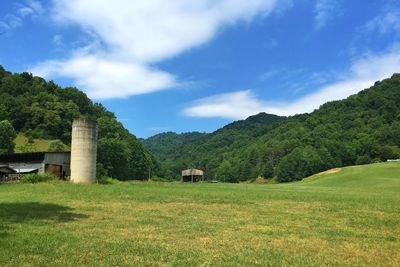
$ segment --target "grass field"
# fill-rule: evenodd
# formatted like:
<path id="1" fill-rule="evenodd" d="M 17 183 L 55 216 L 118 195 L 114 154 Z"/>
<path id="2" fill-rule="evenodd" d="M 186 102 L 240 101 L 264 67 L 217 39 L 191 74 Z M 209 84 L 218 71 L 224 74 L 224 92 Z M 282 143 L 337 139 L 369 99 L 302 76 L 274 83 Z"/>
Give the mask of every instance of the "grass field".
<path id="1" fill-rule="evenodd" d="M 112 185 L 74 185 L 66 183 L 42 184 L 0 184 L 0 265 L 5 266 L 79 266 L 83 265 L 102 266 L 135 266 L 139 265 L 156 266 L 328 266 L 400 266 L 400 163 L 383 163 L 372 165 L 353 167 L 313 176 L 299 183 L 271 185 L 235 184 L 124 183 Z"/>
<path id="2" fill-rule="evenodd" d="M 28 143 L 28 139 L 24 134 L 20 133 L 19 133 L 14 140 L 15 145 L 16 143 L 15 151 L 16 153 L 31 152 L 41 152 L 48 151 L 50 143 L 56 140 L 38 139 L 34 139 L 32 144 Z M 65 151 L 69 151 L 69 147 L 65 146 Z"/>

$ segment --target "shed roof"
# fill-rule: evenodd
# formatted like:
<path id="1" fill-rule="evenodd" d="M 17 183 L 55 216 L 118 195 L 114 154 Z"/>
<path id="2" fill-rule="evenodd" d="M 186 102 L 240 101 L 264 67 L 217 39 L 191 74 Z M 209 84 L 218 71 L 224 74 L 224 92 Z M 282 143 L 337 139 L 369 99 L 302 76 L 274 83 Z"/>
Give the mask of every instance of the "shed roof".
<path id="1" fill-rule="evenodd" d="M 0 162 L 3 163 L 8 163 L 26 161 L 43 161 L 46 154 L 70 154 L 70 152 L 30 152 L 26 153 L 22 153 L 6 154 L 0 155 Z"/>
<path id="2" fill-rule="evenodd" d="M 204 174 L 205 173 L 201 170 L 195 169 L 186 169 L 188 170 L 183 170 L 182 172 L 182 176 L 203 176 Z"/>
<path id="3" fill-rule="evenodd" d="M 10 167 L 6 165 L 0 165 L 0 173 L 3 174 L 9 174 L 16 173 L 16 171 Z"/>

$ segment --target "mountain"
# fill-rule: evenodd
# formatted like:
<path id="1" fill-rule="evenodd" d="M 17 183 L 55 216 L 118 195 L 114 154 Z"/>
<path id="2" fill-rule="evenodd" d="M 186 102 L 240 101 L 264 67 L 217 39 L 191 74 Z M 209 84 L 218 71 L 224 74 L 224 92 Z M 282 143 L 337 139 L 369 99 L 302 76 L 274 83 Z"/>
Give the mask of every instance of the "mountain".
<path id="1" fill-rule="evenodd" d="M 106 175 L 123 180 L 134 179 L 143 179 L 148 177 L 148 169 L 157 170 L 157 163 L 152 156 L 144 147 L 141 142 L 118 122 L 114 114 L 100 104 L 94 103 L 88 98 L 86 94 L 73 87 L 62 88 L 51 81 L 47 81 L 42 78 L 33 76 L 29 73 L 10 73 L 0 66 L 0 119 L 3 133 L 10 133 L 8 137 L 17 135 L 21 138 L 27 137 L 33 145 L 34 140 L 51 140 L 58 139 L 68 146 L 71 139 L 71 128 L 73 119 L 79 117 L 87 117 L 97 120 L 98 128 L 98 176 Z M 4 142 L 5 134 L 0 139 L 0 146 L 4 143 L 0 150 L 4 152 L 12 152 L 14 145 L 8 146 Z"/>
<path id="2" fill-rule="evenodd" d="M 195 167 L 209 170 L 218 165 L 218 161 L 221 157 L 229 155 L 237 150 L 250 145 L 263 135 L 278 126 L 288 118 L 279 116 L 263 113 L 252 116 L 247 119 L 234 122 L 210 134 L 196 132 L 177 134 L 172 132 L 162 133 L 149 138 L 143 141 L 144 144 L 162 164 L 164 171 L 163 176 L 172 179 L 178 179 L 181 169 Z"/>
<path id="3" fill-rule="evenodd" d="M 301 179 L 308 176 L 331 168 L 382 161 L 400 156 L 400 74 L 395 74 L 389 79 L 375 83 L 375 85 L 343 100 L 328 102 L 312 113 L 296 115 L 288 118 L 262 113 L 228 125 L 210 134 L 189 133 L 180 135 L 173 133 L 160 134 L 143 141 L 144 145 L 159 159 L 164 170 L 164 176 L 172 179 L 176 177 L 182 168 L 193 167 L 200 168 L 205 170 L 209 179 L 215 179 L 234 182 L 250 179 L 260 176 L 267 178 L 275 177 L 282 182 L 287 182 Z"/>

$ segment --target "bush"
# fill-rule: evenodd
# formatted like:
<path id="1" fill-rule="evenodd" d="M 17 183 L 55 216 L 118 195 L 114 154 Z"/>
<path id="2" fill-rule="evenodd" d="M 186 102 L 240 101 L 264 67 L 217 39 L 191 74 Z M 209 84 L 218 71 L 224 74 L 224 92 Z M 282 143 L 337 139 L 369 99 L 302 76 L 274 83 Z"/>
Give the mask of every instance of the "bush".
<path id="1" fill-rule="evenodd" d="M 356 164 L 357 165 L 363 165 L 372 163 L 372 160 L 369 155 L 365 155 L 357 157 Z"/>
<path id="2" fill-rule="evenodd" d="M 111 184 L 115 184 L 119 182 L 119 181 L 110 177 L 104 176 L 97 178 L 97 183 L 100 184 L 104 184 L 106 185 Z"/>
<path id="3" fill-rule="evenodd" d="M 44 173 L 36 173 L 32 174 L 28 174 L 21 177 L 20 180 L 21 183 L 32 183 L 47 182 L 54 181 L 59 179 L 58 177 L 52 174 Z"/>
<path id="4" fill-rule="evenodd" d="M 65 151 L 65 146 L 63 142 L 59 140 L 55 140 L 53 141 L 49 144 L 48 151 L 51 152 L 61 152 Z"/>

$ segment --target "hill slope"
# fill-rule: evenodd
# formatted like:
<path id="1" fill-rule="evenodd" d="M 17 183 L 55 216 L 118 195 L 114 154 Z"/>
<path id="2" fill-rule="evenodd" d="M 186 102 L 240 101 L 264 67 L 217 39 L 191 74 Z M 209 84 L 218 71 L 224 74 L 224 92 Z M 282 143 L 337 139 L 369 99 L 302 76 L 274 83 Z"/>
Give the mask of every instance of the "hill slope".
<path id="1" fill-rule="evenodd" d="M 20 137 L 23 135 L 38 143 L 33 146 L 27 148 L 25 140 L 17 139 L 18 145 L 17 151 L 48 148 L 47 140 L 61 139 L 66 145 L 70 144 L 72 120 L 76 117 L 88 117 L 98 121 L 98 167 L 99 175 L 109 175 L 122 180 L 147 178 L 149 168 L 156 170 L 157 164 L 151 155 L 137 139 L 118 121 L 113 113 L 108 111 L 100 104 L 94 103 L 82 92 L 73 87 L 62 88 L 51 81 L 47 81 L 39 77 L 34 77 L 28 73 L 9 73 L 0 65 L 0 121 L 8 120 Z M 26 146 L 21 149 L 21 145 Z"/>
<path id="2" fill-rule="evenodd" d="M 175 147 L 169 151 L 164 151 L 162 155 L 157 153 L 159 145 L 166 145 L 170 141 L 153 143 L 159 137 L 146 139 L 143 143 L 161 160 L 164 167 L 172 173 L 179 174 L 180 169 L 187 167 L 196 167 L 204 169 L 210 178 L 228 181 L 237 181 L 251 179 L 260 175 L 267 178 L 277 176 L 279 181 L 286 182 L 301 179 L 315 173 L 336 167 L 364 164 L 400 157 L 400 75 L 393 75 L 393 77 L 377 83 L 373 86 L 343 100 L 326 103 L 312 113 L 298 115 L 287 118 L 275 117 L 277 122 L 264 122 L 256 119 L 271 115 L 263 114 L 251 117 L 246 120 L 231 124 L 211 134 L 203 136 L 190 144 L 184 144 L 181 149 Z M 175 135 L 169 133 L 170 138 Z M 179 134 L 174 137 L 179 138 Z"/>
<path id="3" fill-rule="evenodd" d="M 338 189 L 343 188 L 350 188 L 354 190 L 371 191 L 383 191 L 392 192 L 390 191 L 400 192 L 400 162 L 395 162 L 391 163 L 385 162 L 387 163 L 378 163 L 365 165 L 346 167 L 317 174 L 307 178 L 300 182 L 299 185 L 305 185 L 315 187 L 329 187 Z"/>

